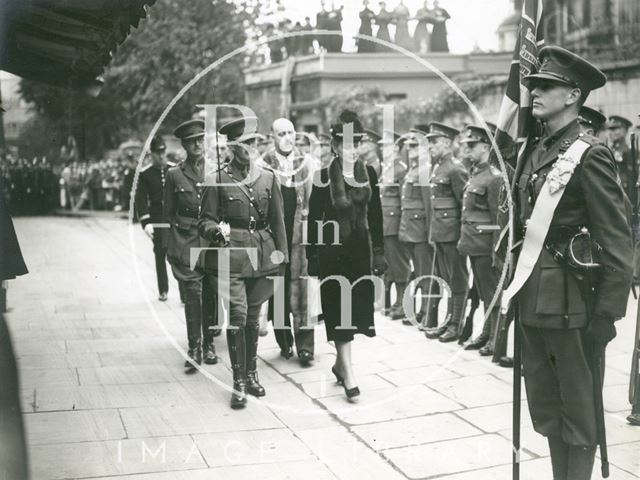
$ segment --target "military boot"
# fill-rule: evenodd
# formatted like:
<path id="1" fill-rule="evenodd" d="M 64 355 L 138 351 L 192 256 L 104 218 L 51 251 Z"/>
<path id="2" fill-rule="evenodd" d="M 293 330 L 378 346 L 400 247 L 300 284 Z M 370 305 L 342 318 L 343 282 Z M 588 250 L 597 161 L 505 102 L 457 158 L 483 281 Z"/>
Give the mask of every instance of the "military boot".
<path id="1" fill-rule="evenodd" d="M 591 480 L 595 458 L 596 446 L 583 447 L 570 445 L 568 459 L 567 480 Z"/>
<path id="2" fill-rule="evenodd" d="M 495 349 L 495 345 L 497 334 L 497 330 L 500 317 L 499 309 L 496 306 L 491 313 L 489 320 L 488 318 L 484 325 L 490 321 L 490 327 L 489 331 L 488 340 L 486 344 L 478 351 L 481 356 L 490 356 L 494 355 Z"/>
<path id="3" fill-rule="evenodd" d="M 259 383 L 257 371 L 257 351 L 259 335 L 259 324 L 247 325 L 245 332 L 246 354 L 247 363 L 246 386 L 247 393 L 257 397 L 263 397 L 266 393 L 264 387 Z"/>
<path id="4" fill-rule="evenodd" d="M 500 363 L 502 357 L 506 357 L 507 353 L 508 333 L 509 328 L 512 318 L 512 312 L 510 311 L 507 315 L 497 314 L 497 324 L 493 344 L 493 352 L 492 363 Z"/>
<path id="5" fill-rule="evenodd" d="M 446 330 L 443 334 L 439 336 L 439 341 L 445 343 L 456 341 L 459 338 L 460 332 L 459 332 L 466 304 L 466 294 L 452 294 L 452 310 L 451 317 Z"/>
<path id="6" fill-rule="evenodd" d="M 487 345 L 491 338 L 493 317 L 493 311 L 489 318 L 485 320 L 482 331 L 479 336 L 474 339 L 470 342 L 463 348 L 466 350 L 479 350 Z"/>
<path id="7" fill-rule="evenodd" d="M 203 349 L 203 357 L 204 363 L 210 365 L 217 364 L 218 360 L 216 353 L 213 337 L 209 339 L 205 339 Z"/>
<path id="8" fill-rule="evenodd" d="M 547 439 L 548 441 L 551 459 L 553 475 L 553 480 L 567 480 L 567 476 L 569 456 L 569 446 L 563 441 L 561 437 L 552 436 Z"/>
<path id="9" fill-rule="evenodd" d="M 391 284 L 386 282 L 385 286 L 383 311 L 385 315 L 390 315 L 392 312 L 395 305 L 390 305 L 391 301 L 390 302 L 391 294 Z"/>
<path id="10" fill-rule="evenodd" d="M 406 317 L 403 306 L 403 302 L 404 294 L 406 290 L 406 283 L 402 283 L 396 282 L 396 289 L 397 297 L 395 302 L 391 308 L 389 315 L 390 315 L 392 320 L 402 319 Z"/>
<path id="11" fill-rule="evenodd" d="M 202 364 L 202 348 L 201 325 L 201 306 L 199 297 L 191 299 L 187 298 L 185 305 L 185 311 L 187 334 L 189 347 L 188 354 L 189 359 L 184 363 L 185 373 L 192 373 L 197 369 L 196 366 Z"/>
<path id="12" fill-rule="evenodd" d="M 230 326 L 227 330 L 227 338 L 229 354 L 232 369 L 233 379 L 233 390 L 230 403 L 231 409 L 239 409 L 244 408 L 247 402 L 246 393 L 246 356 L 245 333 L 244 327 L 234 327 Z"/>

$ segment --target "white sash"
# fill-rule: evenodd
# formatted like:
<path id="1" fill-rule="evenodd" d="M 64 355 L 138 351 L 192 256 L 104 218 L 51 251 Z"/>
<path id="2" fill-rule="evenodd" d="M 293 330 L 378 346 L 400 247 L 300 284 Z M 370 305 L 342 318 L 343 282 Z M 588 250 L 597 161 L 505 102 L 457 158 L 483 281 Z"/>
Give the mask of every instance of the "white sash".
<path id="1" fill-rule="evenodd" d="M 502 313 L 506 314 L 512 299 L 524 285 L 530 276 L 542 250 L 553 216 L 568 183 L 584 153 L 591 145 L 578 138 L 565 153 L 559 157 L 549 174 L 540 192 L 527 225 L 523 244 L 512 281 L 502 295 L 501 307 Z"/>

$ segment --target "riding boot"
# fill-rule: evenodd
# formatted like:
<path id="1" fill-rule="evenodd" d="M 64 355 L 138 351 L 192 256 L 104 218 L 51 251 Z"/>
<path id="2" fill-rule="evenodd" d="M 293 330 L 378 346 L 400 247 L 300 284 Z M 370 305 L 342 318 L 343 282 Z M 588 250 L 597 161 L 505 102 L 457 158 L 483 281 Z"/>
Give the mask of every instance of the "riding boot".
<path id="1" fill-rule="evenodd" d="M 483 348 L 490 342 L 492 326 L 492 316 L 491 316 L 485 320 L 482 331 L 479 336 L 475 338 L 465 346 L 465 350 L 478 350 Z"/>
<path id="2" fill-rule="evenodd" d="M 385 315 L 388 315 L 392 313 L 393 307 L 390 300 L 391 296 L 391 282 L 386 282 L 385 284 L 384 299 L 383 311 Z"/>
<path id="3" fill-rule="evenodd" d="M 494 343 L 494 351 L 492 361 L 494 363 L 498 363 L 502 357 L 507 356 L 508 333 L 512 318 L 512 311 L 507 314 L 496 314 L 497 320 Z"/>
<path id="4" fill-rule="evenodd" d="M 236 327 L 230 326 L 227 330 L 227 339 L 229 354 L 233 376 L 233 390 L 230 405 L 232 409 L 237 409 L 244 408 L 247 402 L 246 395 L 246 356 L 245 331 L 245 327 Z"/>
<path id="5" fill-rule="evenodd" d="M 401 319 L 406 317 L 403 306 L 403 301 L 404 295 L 406 288 L 406 283 L 396 282 L 396 287 L 397 297 L 395 302 L 390 311 L 390 315 L 393 320 Z"/>
<path id="6" fill-rule="evenodd" d="M 425 330 L 427 329 L 434 328 L 438 326 L 438 311 L 439 307 L 440 297 L 432 297 L 427 299 L 427 306 L 426 315 L 424 319 L 423 323 Z"/>
<path id="7" fill-rule="evenodd" d="M 569 446 L 559 437 L 552 436 L 547 439 L 548 441 L 552 465 L 553 476 L 553 480 L 567 480 L 568 465 L 569 459 Z"/>
<path id="8" fill-rule="evenodd" d="M 432 328 L 427 328 L 425 332 L 425 336 L 430 339 L 434 339 L 438 338 L 446 333 L 453 319 L 453 297 L 449 296 L 447 300 L 447 310 L 448 320 L 441 325 L 435 324 Z M 433 318 L 437 319 L 437 315 Z M 437 314 L 437 308 L 435 313 Z M 437 301 L 439 302 L 439 298 Z"/>
<path id="9" fill-rule="evenodd" d="M 569 446 L 568 461 L 567 480 L 590 480 L 592 475 L 595 458 L 596 447 L 594 446 L 585 447 L 573 446 Z"/>
<path id="10" fill-rule="evenodd" d="M 458 339 L 460 334 L 459 330 L 464 315 L 466 303 L 466 294 L 452 294 L 452 310 L 451 317 L 446 332 L 439 337 L 439 341 L 445 343 L 454 341 Z"/>
<path id="11" fill-rule="evenodd" d="M 247 393 L 260 398 L 266 394 L 264 387 L 260 385 L 257 372 L 257 351 L 259 335 L 259 324 L 248 324 L 245 330 L 246 358 L 247 362 L 246 383 L 246 387 Z"/>
<path id="12" fill-rule="evenodd" d="M 200 298 L 196 297 L 192 298 L 187 297 L 185 305 L 185 312 L 187 332 L 188 342 L 189 348 L 188 352 L 189 360 L 185 361 L 184 368 L 190 370 L 195 369 L 195 364 L 201 365 L 202 361 L 202 353 L 201 320 L 202 313 L 201 308 Z"/>

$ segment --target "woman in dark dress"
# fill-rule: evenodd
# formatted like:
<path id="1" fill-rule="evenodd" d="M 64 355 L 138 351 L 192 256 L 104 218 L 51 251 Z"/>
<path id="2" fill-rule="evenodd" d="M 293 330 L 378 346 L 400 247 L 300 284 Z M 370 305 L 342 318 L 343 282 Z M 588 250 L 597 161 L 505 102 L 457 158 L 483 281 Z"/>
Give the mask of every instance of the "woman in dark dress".
<path id="1" fill-rule="evenodd" d="M 428 0 L 425 0 L 424 6 L 417 11 L 415 18 L 418 22 L 415 29 L 414 34 L 415 51 L 421 54 L 425 54 L 429 51 L 430 39 L 430 35 L 427 24 L 433 22 L 432 12 L 428 4 Z"/>
<path id="2" fill-rule="evenodd" d="M 393 20 L 393 13 L 386 9 L 386 2 L 379 2 L 380 10 L 379 14 L 375 17 L 375 21 L 378 26 L 376 37 L 377 38 L 391 43 L 391 39 L 389 31 L 389 25 Z M 381 52 L 388 52 L 391 50 L 387 47 L 376 43 L 376 51 Z"/>
<path id="3" fill-rule="evenodd" d="M 331 129 L 333 159 L 330 165 L 319 172 L 321 182 L 314 182 L 309 202 L 307 259 L 309 275 L 318 275 L 321 280 L 321 303 L 328 340 L 335 343 L 337 354 L 336 362 L 332 370 L 338 382 L 343 385 L 348 401 L 355 401 L 360 394 L 351 364 L 351 343 L 356 333 L 371 337 L 375 336 L 374 319 L 374 304 L 377 289 L 382 296 L 385 288 L 380 278 L 362 278 L 371 275 L 382 275 L 386 269 L 382 223 L 382 213 L 377 176 L 374 169 L 366 166 L 355 154 L 355 150 L 364 133 L 361 122 L 355 112 L 343 111 Z M 344 302 L 339 281 L 331 276 L 337 276 L 348 281 L 350 291 L 351 309 L 342 314 L 340 305 Z M 353 125 L 353 148 L 351 152 L 344 148 L 342 134 L 344 125 Z M 374 279 L 379 285 L 378 289 L 374 288 Z"/>
<path id="4" fill-rule="evenodd" d="M 431 52 L 449 52 L 447 33 L 446 22 L 450 17 L 449 13 L 444 9 L 439 6 L 438 0 L 434 0 L 434 5 L 433 14 L 434 18 L 433 21 L 434 25 L 431 37 Z"/>
<path id="5" fill-rule="evenodd" d="M 401 0 L 398 6 L 393 10 L 394 22 L 396 26 L 395 39 L 395 43 L 400 46 L 409 50 L 413 49 L 413 44 L 409 30 L 408 23 L 411 16 L 408 7 L 404 4 L 404 0 Z"/>
<path id="6" fill-rule="evenodd" d="M 363 9 L 359 15 L 361 23 L 358 33 L 362 35 L 373 36 L 372 27 L 372 22 L 376 16 L 374 12 L 369 7 L 369 0 L 363 0 Z M 369 40 L 361 39 L 356 39 L 358 47 L 358 53 L 370 53 L 375 52 L 376 43 L 375 44 Z"/>

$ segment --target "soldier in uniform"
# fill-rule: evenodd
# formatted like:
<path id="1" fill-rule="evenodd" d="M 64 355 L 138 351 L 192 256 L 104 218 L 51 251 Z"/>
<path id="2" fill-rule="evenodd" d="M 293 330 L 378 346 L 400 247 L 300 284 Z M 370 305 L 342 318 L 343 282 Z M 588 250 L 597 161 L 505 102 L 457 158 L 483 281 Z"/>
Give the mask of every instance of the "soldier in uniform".
<path id="1" fill-rule="evenodd" d="M 485 320 L 481 334 L 464 347 L 468 350 L 479 350 L 482 356 L 493 355 L 493 342 L 499 316 L 499 303 L 496 297 L 499 275 L 493 264 L 493 234 L 499 227 L 497 223 L 499 194 L 502 181 L 499 170 L 489 164 L 489 159 L 491 148 L 491 140 L 488 132 L 483 127 L 467 126 L 467 136 L 459 142 L 465 146 L 466 156 L 471 162 L 470 178 L 464 189 L 460 238 L 458 242 L 458 250 L 461 255 L 469 257 L 473 274 L 473 282 L 482 299 L 485 313 Z M 494 302 L 493 308 L 489 309 L 492 301 Z"/>
<path id="2" fill-rule="evenodd" d="M 609 145 L 614 155 L 618 169 L 619 176 L 625 193 L 627 194 L 628 198 L 632 198 L 631 189 L 637 187 L 633 184 L 633 162 L 631 149 L 627 141 L 628 130 L 633 124 L 627 119 L 618 115 L 614 115 L 609 117 L 607 125 Z"/>
<path id="3" fill-rule="evenodd" d="M 209 242 L 216 242 L 220 237 L 222 223 L 227 224 L 230 229 L 229 246 L 234 249 L 230 253 L 230 271 L 218 276 L 219 294 L 226 294 L 220 287 L 228 272 L 229 309 L 230 313 L 227 339 L 233 375 L 233 390 L 230 407 L 237 409 L 246 406 L 246 393 L 256 396 L 264 396 L 266 392 L 259 382 L 257 371 L 257 350 L 259 335 L 259 316 L 261 307 L 274 293 L 273 281 L 269 276 L 284 276 L 284 264 L 288 262 L 288 247 L 284 221 L 283 202 L 278 180 L 274 172 L 259 165 L 255 131 L 258 119 L 254 117 L 246 117 L 229 122 L 219 129 L 219 133 L 227 136 L 230 148 L 229 154 L 230 160 L 220 174 L 219 181 L 216 177 L 208 178 L 198 228 L 201 235 Z M 216 257 L 208 254 L 206 258 L 206 268 L 218 268 Z M 241 249 L 252 249 L 257 255 L 257 264 L 253 265 L 248 252 Z"/>
<path id="4" fill-rule="evenodd" d="M 164 190 L 168 169 L 176 165 L 166 160 L 165 153 L 166 148 L 165 143 L 161 136 L 157 136 L 152 139 L 150 147 L 152 161 L 140 170 L 138 181 L 135 204 L 139 221 L 146 234 L 152 239 L 159 296 L 159 301 L 166 301 L 169 287 L 166 264 L 167 230 L 162 228 L 155 229 L 154 224 L 162 223 Z"/>
<path id="5" fill-rule="evenodd" d="M 614 154 L 596 138 L 582 133 L 578 121 L 579 109 L 592 91 L 606 84 L 605 74 L 580 57 L 559 47 L 545 47 L 539 52 L 540 68 L 538 73 L 524 77 L 533 98 L 533 116 L 545 125 L 543 136 L 530 142 L 516 168 L 514 189 L 516 242 L 523 236 L 535 239 L 548 229 L 539 253 L 528 247 L 521 251 L 514 277 L 527 279 L 516 295 L 522 335 L 523 366 L 528 403 L 534 429 L 548 438 L 554 479 L 586 480 L 591 478 L 597 441 L 593 372 L 598 366 L 594 364 L 592 350 L 602 350 L 616 334 L 614 320 L 625 315 L 632 275 L 630 259 L 632 254 L 631 236 L 624 193 L 618 181 Z M 583 290 L 568 263 L 555 260 L 564 257 L 550 252 L 565 252 L 570 239 L 585 229 L 601 249 L 597 288 L 593 291 L 588 284 Z M 543 221 L 529 222 L 534 210 L 547 211 L 554 205 L 537 205 L 543 201 L 551 202 L 551 195 L 563 187 L 563 193 L 547 225 Z M 586 149 L 579 154 L 568 152 L 573 146 Z M 578 160 L 574 170 L 567 168 L 568 163 Z M 512 292 L 509 287 L 503 295 L 506 300 Z M 535 263 L 529 273 L 526 266 Z M 561 156 L 566 162 L 556 162 Z"/>
<path id="6" fill-rule="evenodd" d="M 430 222 L 430 188 L 428 184 L 428 173 L 421 170 L 428 167 L 428 159 L 419 157 L 422 152 L 426 153 L 426 136 L 427 126 L 419 125 L 409 131 L 405 143 L 408 154 L 409 169 L 402 184 L 401 195 L 401 213 L 400 224 L 398 228 L 398 238 L 408 253 L 413 264 L 414 274 L 416 278 L 435 274 L 434 261 L 435 250 L 429 242 Z M 438 299 L 434 298 L 437 291 L 435 283 L 429 280 L 422 280 L 420 284 L 422 299 L 420 311 L 416 314 L 416 321 L 428 328 L 437 326 Z M 404 323 L 411 323 L 407 319 Z"/>
<path id="7" fill-rule="evenodd" d="M 607 122 L 607 117 L 599 111 L 587 106 L 583 106 L 580 108 L 578 120 L 583 132 L 588 135 L 597 137 Z"/>
<path id="8" fill-rule="evenodd" d="M 460 161 L 453 157 L 452 142 L 460 132 L 456 129 L 443 124 L 434 122 L 429 125 L 428 139 L 430 152 L 434 165 L 431 181 L 431 203 L 430 208 L 431 220 L 430 242 L 435 244 L 437 265 L 440 276 L 447 282 L 451 291 L 448 311 L 451 319 L 446 324 L 426 331 L 427 338 L 438 338 L 442 342 L 450 342 L 458 340 L 460 327 L 464 316 L 468 286 L 468 275 L 465 258 L 457 249 L 457 243 L 460 238 L 463 191 L 468 179 L 468 173 Z"/>
<path id="9" fill-rule="evenodd" d="M 183 162 L 167 171 L 165 185 L 163 219 L 170 225 L 167 249 L 167 256 L 175 278 L 183 286 L 188 343 L 188 352 L 189 360 L 184 364 L 188 372 L 192 372 L 197 364 L 201 364 L 204 352 L 204 360 L 208 365 L 217 363 L 214 342 L 215 326 L 209 324 L 210 316 L 203 317 L 202 297 L 204 272 L 199 264 L 192 270 L 190 266 L 191 249 L 205 247 L 205 243 L 198 233 L 197 222 L 202 194 L 202 183 L 204 179 L 204 120 L 194 120 L 185 121 L 174 130 L 174 135 L 180 139 L 188 157 Z"/>
<path id="10" fill-rule="evenodd" d="M 392 156 L 391 160 L 388 164 L 383 161 L 383 170 L 381 178 L 381 200 L 383 219 L 383 231 L 385 247 L 385 257 L 389 267 L 385 273 L 385 306 L 390 307 L 385 311 L 393 320 L 406 318 L 402 304 L 405 290 L 409 279 L 410 271 L 409 254 L 403 243 L 398 239 L 401 217 L 401 191 L 403 182 L 408 170 L 403 139 L 397 134 L 393 132 L 385 132 L 386 136 L 378 141 L 383 152 Z M 390 293 L 392 285 L 395 285 L 396 297 L 394 304 L 390 306 Z M 388 178 L 392 179 L 391 183 L 386 183 Z M 392 175 L 386 170 L 391 169 Z"/>

